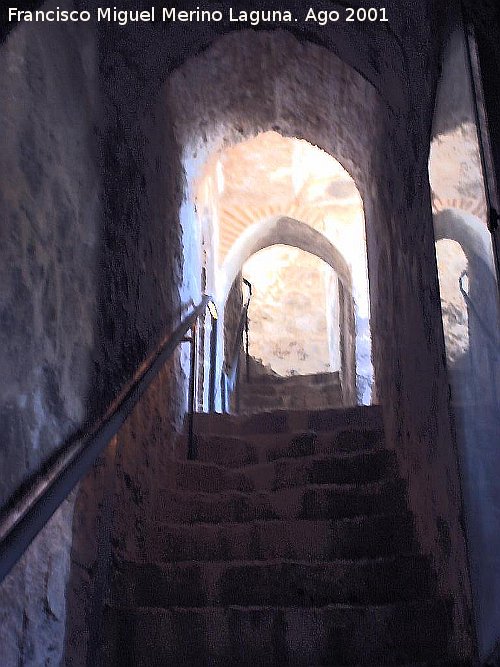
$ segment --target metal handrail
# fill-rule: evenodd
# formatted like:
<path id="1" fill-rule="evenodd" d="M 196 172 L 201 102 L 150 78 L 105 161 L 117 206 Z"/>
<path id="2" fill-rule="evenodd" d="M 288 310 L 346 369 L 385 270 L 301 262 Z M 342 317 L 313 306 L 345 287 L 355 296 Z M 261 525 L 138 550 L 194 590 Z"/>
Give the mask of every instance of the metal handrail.
<path id="1" fill-rule="evenodd" d="M 225 364 L 223 370 L 223 377 L 232 392 L 235 386 L 237 375 L 239 368 L 241 344 L 244 332 L 245 334 L 245 345 L 247 381 L 249 381 L 249 326 L 248 311 L 252 295 L 252 284 L 247 279 L 243 278 L 243 282 L 248 286 L 248 295 L 246 301 L 242 307 L 236 335 L 229 364 Z"/>
<path id="2" fill-rule="evenodd" d="M 233 387 L 240 360 L 241 344 L 246 327 L 248 308 L 248 304 L 244 304 L 242 308 L 235 341 L 232 352 L 231 358 L 231 362 L 225 366 L 224 371 L 231 387 Z"/>
<path id="3" fill-rule="evenodd" d="M 37 475 L 13 496 L 11 503 L 0 516 L 0 583 L 4 579 L 40 531 L 76 485 L 88 472 L 97 458 L 117 433 L 135 406 L 179 344 L 186 340 L 186 333 L 195 326 L 199 317 L 213 300 L 209 295 L 204 295 L 201 301 L 171 334 L 164 337 L 157 347 L 139 367 L 132 378 L 125 386 L 103 416 L 89 429 L 78 432 L 52 460 L 42 473 Z"/>

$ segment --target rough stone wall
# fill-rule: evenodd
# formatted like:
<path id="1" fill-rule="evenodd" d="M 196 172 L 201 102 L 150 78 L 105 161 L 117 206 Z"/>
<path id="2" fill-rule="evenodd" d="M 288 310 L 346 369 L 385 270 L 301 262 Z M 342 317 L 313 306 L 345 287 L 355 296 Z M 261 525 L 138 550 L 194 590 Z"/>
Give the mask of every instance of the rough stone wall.
<path id="1" fill-rule="evenodd" d="M 472 0 L 466 0 L 465 4 L 467 20 L 474 26 L 480 61 L 483 91 L 488 125 L 489 141 L 492 152 L 492 161 L 490 179 L 490 185 L 493 186 L 494 203 L 498 211 L 500 207 L 500 195 L 498 183 L 500 183 L 500 99 L 498 93 L 498 83 L 500 79 L 500 63 L 498 57 L 498 37 L 500 30 L 500 9 L 496 0 L 483 0 L 479 3 Z M 495 235 L 497 247 L 500 247 L 500 230 L 497 230 Z"/>
<path id="2" fill-rule="evenodd" d="M 439 314 L 439 296 L 426 161 L 429 129 L 409 110 L 405 120 L 388 119 L 393 141 L 382 133 L 372 168 L 376 174 L 385 164 L 386 180 L 378 185 L 378 196 L 370 201 L 368 237 L 370 280 L 372 296 L 373 358 L 376 371 L 378 400 L 383 404 L 388 438 L 395 446 L 402 471 L 408 482 L 410 505 L 416 516 L 417 529 L 424 551 L 432 554 L 441 592 L 453 595 L 455 631 L 458 653 L 463 656 L 470 654 L 473 644 L 471 599 L 461 512 L 461 493 L 456 455 L 451 429 L 443 334 Z M 387 189 L 390 182 L 399 184 L 397 191 Z M 421 39 L 430 42 L 430 36 L 420 34 Z M 427 63 L 428 71 L 432 72 L 431 63 Z"/>
<path id="3" fill-rule="evenodd" d="M 113 78 L 122 76 L 121 63 L 115 61 L 113 51 L 103 51 L 101 66 L 112 70 L 104 90 L 104 101 L 108 122 L 102 133 L 103 198 L 106 206 L 103 223 L 105 242 L 101 246 L 98 339 L 95 352 L 96 372 L 94 386 L 99 403 L 105 405 L 165 333 L 172 330 L 199 297 L 192 277 L 202 272 L 195 260 L 184 284 L 182 264 L 200 258 L 191 237 L 181 223 L 181 211 L 186 183 L 181 157 L 181 147 L 175 142 L 167 101 L 163 93 L 139 111 L 129 108 L 129 94 L 122 98 L 113 84 Z M 146 558 L 161 484 L 168 486 L 177 435 L 182 428 L 186 404 L 186 384 L 185 360 L 189 345 L 181 347 L 141 401 L 116 438 L 114 453 L 108 453 L 82 486 L 75 511 L 71 585 L 68 592 L 73 612 L 68 627 L 65 661 L 69 665 L 96 664 L 102 634 L 103 610 L 111 574 L 111 563 Z"/>
<path id="4" fill-rule="evenodd" d="M 99 110 L 94 31 L 89 28 L 22 26 L 12 34 L 0 48 L 1 124 L 3 128 L 0 162 L 0 203 L 2 214 L 1 310 L 0 349 L 3 381 L 0 388 L 3 446 L 0 454 L 3 473 L 0 483 L 0 505 L 4 504 L 13 490 L 40 466 L 64 438 L 73 432 L 85 415 L 89 376 L 89 358 L 94 339 L 96 253 L 99 237 L 99 183 L 95 127 L 99 120 Z M 44 48 L 50 40 L 51 49 Z"/>
<path id="5" fill-rule="evenodd" d="M 479 60 L 479 67 L 481 78 L 482 107 L 484 112 L 484 125 L 485 135 L 483 139 L 486 150 L 486 169 L 492 202 L 496 210 L 500 211 L 500 97 L 498 93 L 498 89 L 500 78 L 500 63 L 498 57 L 498 37 L 500 33 L 500 8 L 496 0 L 483 0 L 479 4 L 466 0 L 466 17 L 473 25 Z M 495 263 L 497 286 L 500 281 L 500 226 L 497 226 L 491 237 L 492 245 L 495 249 Z"/>
<path id="6" fill-rule="evenodd" d="M 140 110 L 130 108 L 130 90 L 115 89 L 114 82 L 126 73 L 107 35 L 96 35 L 95 26 L 38 25 L 17 27 L 0 48 L 2 95 L 2 127 L 8 128 L 0 157 L 2 226 L 2 381 L 1 394 L 3 436 L 1 495 L 3 501 L 76 429 L 102 411 L 161 336 L 175 325 L 193 299 L 183 293 L 181 262 L 183 238 L 179 218 L 183 187 L 180 151 L 172 137 L 164 98 Z M 65 586 L 69 570 L 73 505 L 70 501 L 54 517 L 0 589 L 2 665 L 58 665 L 62 658 L 66 621 Z M 106 526 L 100 521 L 99 496 L 109 494 L 109 474 L 101 477 L 102 460 L 81 487 L 74 518 L 75 534 L 96 516 L 96 545 L 105 545 Z M 87 622 L 98 609 L 105 583 L 95 576 L 90 546 L 78 538 L 73 546 L 71 590 L 95 591 L 79 609 Z M 156 422 L 151 404 L 162 410 L 170 406 L 180 429 L 184 408 L 184 374 L 177 365 L 173 387 L 168 384 L 145 404 L 140 424 L 146 437 Z M 81 637 L 76 619 L 68 629 L 68 643 L 77 646 Z M 160 433 L 175 436 L 168 410 Z M 151 454 L 149 449 L 140 460 L 147 479 Z M 106 570 L 99 550 L 97 575 Z M 172 455 L 166 436 L 161 451 Z M 139 514 L 130 504 L 130 518 Z"/>
<path id="7" fill-rule="evenodd" d="M 491 236 L 487 229 L 487 210 L 482 167 L 479 150 L 471 83 L 463 32 L 458 15 L 451 24 L 452 29 L 442 53 L 442 68 L 436 98 L 433 128 L 434 137 L 430 158 L 431 185 L 434 193 L 434 230 L 438 248 L 444 245 L 455 248 L 455 257 L 438 250 L 439 281 L 443 308 L 443 325 L 447 349 L 448 373 L 463 489 L 464 507 L 464 523 L 467 529 L 470 569 L 480 659 L 484 663 L 500 643 L 500 528 L 499 521 L 500 495 L 498 491 L 497 472 L 500 462 L 498 444 L 500 429 L 500 314 Z M 462 268 L 467 270 L 467 302 L 460 293 L 458 281 Z M 485 24 L 484 6 L 478 11 L 474 8 L 473 18 L 483 36 Z M 498 206 L 491 177 L 494 172 L 486 154 L 486 173 L 493 197 L 493 205 Z M 494 18 L 490 15 L 490 31 Z"/>
<path id="8" fill-rule="evenodd" d="M 158 526 L 157 519 L 161 512 L 162 490 L 175 487 L 173 460 L 186 454 L 175 450 L 176 435 L 183 429 L 179 416 L 183 414 L 184 398 L 177 378 L 183 374 L 178 354 L 165 367 L 146 393 L 121 430 L 99 459 L 91 472 L 80 485 L 74 512 L 71 580 L 67 590 L 69 617 L 67 622 L 65 664 L 72 667 L 101 664 L 105 647 L 103 643 L 106 625 L 105 604 L 108 599 L 114 567 L 122 561 L 145 562 Z"/>
<path id="9" fill-rule="evenodd" d="M 194 299 L 184 293 L 182 303 L 183 281 L 182 269 L 183 245 L 189 246 L 190 238 L 183 237 L 179 216 L 182 200 L 184 174 L 179 149 L 175 142 L 165 100 L 158 98 L 138 109 L 130 109 L 129 94 L 122 99 L 114 88 L 114 77 L 122 75 L 121 62 L 115 62 L 113 52 L 103 51 L 101 67 L 110 70 L 105 84 L 103 102 L 107 123 L 102 132 L 101 147 L 104 212 L 98 276 L 99 292 L 94 381 L 95 403 L 107 404 L 159 340 L 180 321 L 181 315 L 191 307 Z"/>
<path id="10" fill-rule="evenodd" d="M 250 310 L 250 352 L 254 357 L 280 375 L 309 374 L 338 371 L 340 366 L 332 367 L 331 362 L 328 337 L 326 311 L 329 306 L 326 285 L 332 269 L 317 257 L 288 246 L 273 246 L 259 252 L 247 261 L 243 268 L 244 275 L 254 286 Z M 337 319 L 336 346 L 339 347 L 338 315 Z"/>
<path id="11" fill-rule="evenodd" d="M 0 46 L 0 125 L 1 129 L 0 174 L 0 420 L 2 443 L 0 451 L 0 506 L 5 506 L 12 493 L 36 471 L 79 426 L 87 415 L 91 352 L 94 342 L 96 254 L 99 241 L 100 193 L 95 129 L 100 118 L 96 53 L 96 30 L 91 26 L 21 25 Z M 62 506 L 0 587 L 0 660 L 4 666 L 59 665 L 62 656 L 66 609 L 64 589 L 68 575 L 73 502 L 71 498 Z"/>
<path id="12" fill-rule="evenodd" d="M 353 298 L 345 289 L 339 280 L 339 318 L 341 361 L 340 368 L 340 379 L 342 390 L 342 396 L 344 405 L 352 406 L 357 404 L 356 379 L 356 352 L 355 348 L 356 332 L 356 324 L 354 318 L 354 307 Z"/>

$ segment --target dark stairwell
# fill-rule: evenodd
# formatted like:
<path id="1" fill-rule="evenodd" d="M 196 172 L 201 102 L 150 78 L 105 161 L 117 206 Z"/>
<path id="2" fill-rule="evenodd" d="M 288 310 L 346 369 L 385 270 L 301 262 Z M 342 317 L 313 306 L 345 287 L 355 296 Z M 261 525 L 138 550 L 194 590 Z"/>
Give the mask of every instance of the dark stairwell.
<path id="1" fill-rule="evenodd" d="M 148 546 L 146 562 L 117 562 L 106 612 L 106 664 L 111 666 L 184 665 L 311 665 L 458 664 L 451 643 L 451 601 L 439 596 L 430 560 L 421 553 L 394 451 L 386 449 L 380 407 L 335 410 L 255 413 L 249 416 L 197 415 L 198 461 L 178 461 L 172 486 L 160 489 L 154 523 L 154 537 Z"/>

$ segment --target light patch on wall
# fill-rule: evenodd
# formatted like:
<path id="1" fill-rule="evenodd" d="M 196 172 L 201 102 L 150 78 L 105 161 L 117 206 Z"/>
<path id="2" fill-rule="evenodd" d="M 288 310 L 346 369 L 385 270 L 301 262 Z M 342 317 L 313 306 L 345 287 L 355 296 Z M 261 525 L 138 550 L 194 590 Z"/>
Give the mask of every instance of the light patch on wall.
<path id="1" fill-rule="evenodd" d="M 438 136 L 432 142 L 429 161 L 429 174 L 433 198 L 433 205 L 434 213 L 450 208 L 465 210 L 484 220 L 486 216 L 486 204 L 479 149 L 475 125 L 471 122 L 464 122 L 456 128 Z"/>
<path id="2" fill-rule="evenodd" d="M 459 280 L 462 275 L 467 269 L 467 258 L 458 242 L 448 239 L 441 239 L 436 244 L 436 251 L 440 288 L 443 323 L 447 357 L 449 362 L 452 366 L 466 353 L 469 348 L 468 316 L 467 305 L 461 292 Z"/>
<path id="3" fill-rule="evenodd" d="M 218 161 L 217 164 L 216 168 L 217 182 L 217 190 L 219 195 L 223 193 L 224 191 L 224 183 L 225 185 L 224 173 L 222 165 L 220 161 Z"/>
<path id="4" fill-rule="evenodd" d="M 336 329 L 334 350 L 330 350 L 326 311 L 327 303 L 333 309 L 337 301 L 328 293 L 331 287 L 330 277 L 336 274 L 323 261 L 305 252 L 289 246 L 275 245 L 256 253 L 244 265 L 243 274 L 253 285 L 253 294 L 250 309 L 250 353 L 275 372 L 283 376 L 329 372 L 339 370 L 339 320 L 338 309 L 330 315 Z"/>

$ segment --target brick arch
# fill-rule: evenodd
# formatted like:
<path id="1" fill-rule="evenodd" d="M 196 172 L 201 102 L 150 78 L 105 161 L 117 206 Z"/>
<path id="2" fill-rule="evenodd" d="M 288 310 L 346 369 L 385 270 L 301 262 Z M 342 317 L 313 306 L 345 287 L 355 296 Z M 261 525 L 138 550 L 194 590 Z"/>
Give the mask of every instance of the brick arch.
<path id="1" fill-rule="evenodd" d="M 495 369 L 498 344 L 498 317 L 496 273 L 491 245 L 490 234 L 484 222 L 472 215 L 461 210 L 447 209 L 435 215 L 434 221 L 436 242 L 448 239 L 459 244 L 467 260 L 468 290 L 467 308 L 469 336 L 469 359 L 474 365 L 474 372 L 467 378 L 473 391 L 485 401 L 495 401 L 495 383 L 491 381 L 490 370 Z"/>
<path id="2" fill-rule="evenodd" d="M 472 213 L 458 208 L 447 208 L 434 214 L 435 241 L 449 239 L 457 242 L 463 249 L 469 263 L 481 262 L 490 269 L 494 281 L 495 273 L 491 248 L 490 234 L 484 222 Z M 492 293 L 496 293 L 493 288 Z"/>
<path id="3" fill-rule="evenodd" d="M 278 244 L 293 246 L 318 257 L 331 266 L 348 294 L 352 296 L 352 281 L 350 268 L 343 256 L 333 243 L 322 234 L 305 223 L 288 217 L 283 216 L 269 219 L 255 223 L 246 229 L 233 245 L 220 270 L 220 278 L 218 299 L 221 303 L 225 303 L 233 282 L 242 268 L 245 261 L 258 251 L 270 246 Z"/>
<path id="4" fill-rule="evenodd" d="M 433 214 L 437 214 L 449 210 L 455 210 L 467 213 L 481 220 L 486 219 L 487 212 L 486 207 L 486 203 L 483 199 L 468 197 L 460 197 L 448 199 L 443 199 L 437 196 L 436 192 L 432 192 L 432 204 Z"/>
<path id="5" fill-rule="evenodd" d="M 326 236 L 304 223 L 282 215 L 259 222 L 246 229 L 230 250 L 220 271 L 220 277 L 218 301 L 224 306 L 234 281 L 247 259 L 260 250 L 278 244 L 292 246 L 316 256 L 332 267 L 339 279 L 340 324 L 341 330 L 340 352 L 341 356 L 341 382 L 345 405 L 356 405 L 356 332 L 354 300 L 352 294 L 352 281 L 350 269 L 342 254 Z"/>

